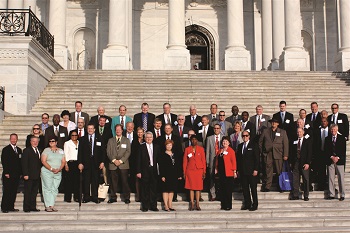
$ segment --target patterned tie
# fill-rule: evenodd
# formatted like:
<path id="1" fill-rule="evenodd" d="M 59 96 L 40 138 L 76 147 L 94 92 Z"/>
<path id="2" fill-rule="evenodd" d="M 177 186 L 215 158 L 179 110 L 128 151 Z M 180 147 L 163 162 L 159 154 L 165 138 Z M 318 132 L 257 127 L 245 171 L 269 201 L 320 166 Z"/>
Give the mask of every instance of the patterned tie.
<path id="1" fill-rule="evenodd" d="M 56 126 L 55 129 L 54 133 L 57 138 L 58 136 L 58 126 Z"/>
<path id="2" fill-rule="evenodd" d="M 159 137 L 160 135 L 160 133 L 158 129 L 157 132 L 157 136 L 155 137 Z"/>
<path id="3" fill-rule="evenodd" d="M 120 138 L 118 138 L 117 141 L 117 150 L 121 149 L 120 148 L 120 143 L 121 145 Z"/>
<path id="4" fill-rule="evenodd" d="M 40 160 L 40 154 L 38 148 L 35 148 L 35 152 L 38 156 Z"/>
<path id="5" fill-rule="evenodd" d="M 104 127 L 99 127 L 99 131 L 101 136 L 103 135 Z"/>
<path id="6" fill-rule="evenodd" d="M 297 147 L 297 158 L 300 159 L 301 145 L 301 140 L 299 137 Z"/>
<path id="7" fill-rule="evenodd" d="M 147 116 L 145 115 L 143 119 L 143 128 L 146 133 L 147 130 Z"/>
<path id="8" fill-rule="evenodd" d="M 93 157 L 92 141 L 92 135 L 90 135 L 89 138 L 90 138 L 89 141 L 89 147 L 90 157 Z"/>
<path id="9" fill-rule="evenodd" d="M 124 118 L 125 117 L 121 116 L 121 124 L 124 129 Z M 147 124 L 147 123 L 146 122 L 146 124 Z"/>
<path id="10" fill-rule="evenodd" d="M 167 114 L 167 123 L 170 124 L 171 124 L 171 120 L 170 119 L 169 114 Z"/>
<path id="11" fill-rule="evenodd" d="M 261 119 L 259 115 L 258 117 L 258 130 L 260 130 L 261 124 Z"/>
<path id="12" fill-rule="evenodd" d="M 219 143 L 218 136 L 216 136 L 215 145 L 215 154 L 218 155 L 219 151 Z"/>
<path id="13" fill-rule="evenodd" d="M 14 151 L 17 155 L 18 153 L 17 148 L 18 147 L 14 146 Z"/>

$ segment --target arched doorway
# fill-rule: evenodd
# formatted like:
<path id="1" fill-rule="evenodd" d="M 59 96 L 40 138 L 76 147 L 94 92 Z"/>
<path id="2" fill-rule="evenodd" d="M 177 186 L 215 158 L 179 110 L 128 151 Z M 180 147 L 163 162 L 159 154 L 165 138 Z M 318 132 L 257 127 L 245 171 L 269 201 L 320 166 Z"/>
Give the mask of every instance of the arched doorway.
<path id="1" fill-rule="evenodd" d="M 191 66 L 192 70 L 195 64 L 199 69 L 204 70 L 215 70 L 215 43 L 214 38 L 210 32 L 205 28 L 201 26 L 197 25 L 191 25 L 186 27 L 185 31 L 186 35 L 186 44 L 187 48 L 190 52 L 191 58 Z"/>

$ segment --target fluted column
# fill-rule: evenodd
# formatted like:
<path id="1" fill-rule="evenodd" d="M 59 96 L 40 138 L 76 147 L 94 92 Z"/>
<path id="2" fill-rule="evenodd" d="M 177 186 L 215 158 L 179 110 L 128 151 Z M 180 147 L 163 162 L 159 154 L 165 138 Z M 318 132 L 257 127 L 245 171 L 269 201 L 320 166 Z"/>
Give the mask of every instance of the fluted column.
<path id="1" fill-rule="evenodd" d="M 350 19 L 350 1 L 348 0 L 339 0 L 339 20 L 340 30 L 338 34 L 340 37 L 340 46 L 337 57 L 336 58 L 336 70 L 339 71 L 346 71 L 350 69 L 350 23 L 349 25 Z"/>
<path id="2" fill-rule="evenodd" d="M 190 70 L 190 54 L 186 47 L 185 42 L 185 0 L 169 0 L 168 21 L 168 43 L 166 53 L 165 51 L 164 68 L 166 70 Z"/>
<path id="3" fill-rule="evenodd" d="M 271 0 L 262 0 L 262 68 L 263 70 L 267 70 L 269 68 L 272 57 L 272 7 Z"/>
<path id="4" fill-rule="evenodd" d="M 297 71 L 310 71 L 310 61 L 308 52 L 303 49 L 301 38 L 301 19 L 300 4 L 300 0 L 285 0 L 285 7 L 284 5 L 285 13 L 285 38 L 286 44 L 284 48 L 284 51 L 281 57 L 280 63 L 280 67 L 282 70 Z"/>
<path id="5" fill-rule="evenodd" d="M 11 9 L 23 9 L 23 6 L 24 0 L 8 0 L 8 8 Z"/>
<path id="6" fill-rule="evenodd" d="M 54 54 L 55 58 L 60 64 L 64 69 L 70 68 L 68 56 L 68 51 L 66 43 L 66 10 L 67 6 L 66 4 L 66 0 L 50 0 L 49 25 L 49 29 L 50 33 L 54 36 Z"/>
<path id="7" fill-rule="evenodd" d="M 272 44 L 273 58 L 271 61 L 271 70 L 279 70 L 279 58 L 282 53 L 285 46 L 285 31 L 284 24 L 285 26 L 284 11 L 284 1 L 278 0 L 272 0 Z"/>
<path id="8" fill-rule="evenodd" d="M 36 10 L 37 0 L 25 0 L 24 3 L 24 8 L 27 9 L 30 7 L 34 14 L 36 14 Z"/>
<path id="9" fill-rule="evenodd" d="M 126 70 L 130 69 L 129 61 L 130 57 L 127 43 L 128 25 L 129 12 L 128 11 L 128 0 L 109 0 L 109 30 L 108 43 L 107 48 L 103 50 L 102 69 L 112 70 L 115 69 L 122 70 Z"/>
<path id="10" fill-rule="evenodd" d="M 251 63 L 250 52 L 246 50 L 244 42 L 244 29 L 243 6 L 243 0 L 231 0 L 227 2 L 227 16 L 228 32 L 227 30 L 228 38 L 228 44 L 225 51 L 225 70 L 251 70 Z"/>

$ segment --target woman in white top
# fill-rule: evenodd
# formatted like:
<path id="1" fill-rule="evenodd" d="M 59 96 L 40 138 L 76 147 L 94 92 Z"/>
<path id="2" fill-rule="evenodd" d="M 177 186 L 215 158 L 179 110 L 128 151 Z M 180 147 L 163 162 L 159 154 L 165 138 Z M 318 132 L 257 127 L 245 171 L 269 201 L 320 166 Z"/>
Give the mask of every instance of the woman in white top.
<path id="1" fill-rule="evenodd" d="M 64 120 L 59 123 L 62 126 L 66 127 L 69 135 L 70 131 L 75 130 L 77 128 L 75 123 L 69 120 L 70 114 L 68 110 L 63 110 L 60 116 Z"/>
<path id="2" fill-rule="evenodd" d="M 74 201 L 79 202 L 79 178 L 78 161 L 77 163 L 78 157 L 78 149 L 79 143 L 78 138 L 78 134 L 76 130 L 72 130 L 74 131 L 71 131 L 69 136 L 70 140 L 66 142 L 65 142 L 64 146 L 65 158 L 66 162 L 64 172 L 65 181 L 64 184 L 64 201 L 67 202 L 71 202 L 72 196 L 72 192 L 74 196 Z"/>

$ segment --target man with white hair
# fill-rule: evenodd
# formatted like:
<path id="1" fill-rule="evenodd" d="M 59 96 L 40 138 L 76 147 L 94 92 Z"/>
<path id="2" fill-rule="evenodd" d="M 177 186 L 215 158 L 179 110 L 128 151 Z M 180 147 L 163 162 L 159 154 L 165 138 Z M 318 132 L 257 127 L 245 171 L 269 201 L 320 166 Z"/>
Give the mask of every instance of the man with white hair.
<path id="1" fill-rule="evenodd" d="M 198 132 L 202 125 L 202 117 L 197 114 L 197 110 L 195 105 L 191 105 L 189 109 L 190 113 L 190 115 L 187 115 L 185 118 L 185 126 L 186 126 L 195 131 L 196 134 L 198 134 Z"/>
<path id="2" fill-rule="evenodd" d="M 112 118 L 106 115 L 105 114 L 105 108 L 103 106 L 99 106 L 97 109 L 97 115 L 96 115 L 92 117 L 91 118 L 89 123 L 91 124 L 91 123 L 95 125 L 95 129 L 97 129 L 99 124 L 100 116 L 104 116 L 106 120 L 105 126 L 110 128 L 111 126 Z"/>

